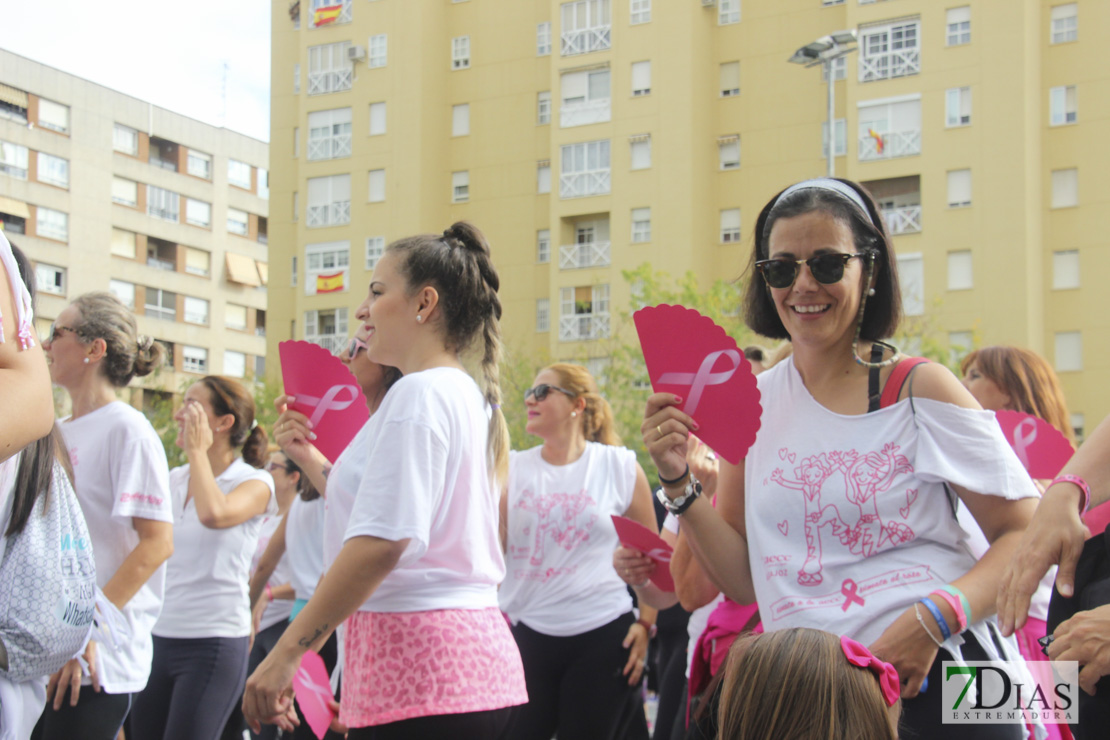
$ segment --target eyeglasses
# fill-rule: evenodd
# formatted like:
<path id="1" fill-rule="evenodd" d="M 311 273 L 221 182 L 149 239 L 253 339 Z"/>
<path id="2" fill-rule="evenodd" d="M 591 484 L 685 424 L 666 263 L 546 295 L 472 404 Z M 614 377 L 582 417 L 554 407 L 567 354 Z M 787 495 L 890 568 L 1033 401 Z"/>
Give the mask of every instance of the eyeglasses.
<path id="1" fill-rule="evenodd" d="M 49 333 L 45 341 L 52 343 L 56 341 L 63 336 L 64 332 L 71 332 L 78 335 L 78 330 L 70 327 L 61 326 L 57 326 L 56 323 L 52 323 L 49 330 Z"/>
<path id="2" fill-rule="evenodd" d="M 853 258 L 873 258 L 873 252 L 858 252 L 856 253 L 827 253 L 818 255 L 805 260 L 797 260 L 778 258 L 757 261 L 754 266 L 759 270 L 767 284 L 772 288 L 782 289 L 792 286 L 797 278 L 803 263 L 807 265 L 813 278 L 819 283 L 827 285 L 839 282 L 843 277 L 847 262 Z"/>
<path id="3" fill-rule="evenodd" d="M 573 399 L 577 396 L 572 391 L 550 384 L 540 384 L 532 388 L 526 390 L 524 394 L 524 400 L 527 401 L 530 396 L 534 396 L 537 402 L 544 401 L 551 391 L 557 391 L 562 393 Z"/>
<path id="4" fill-rule="evenodd" d="M 348 359 L 353 359 L 359 351 L 368 349 L 368 345 L 356 337 L 351 337 L 347 346 L 347 355 Z"/>
<path id="5" fill-rule="evenodd" d="M 272 472 L 276 469 L 280 469 L 288 473 L 288 467 L 279 463 L 273 462 L 268 462 L 265 467 L 266 472 Z"/>

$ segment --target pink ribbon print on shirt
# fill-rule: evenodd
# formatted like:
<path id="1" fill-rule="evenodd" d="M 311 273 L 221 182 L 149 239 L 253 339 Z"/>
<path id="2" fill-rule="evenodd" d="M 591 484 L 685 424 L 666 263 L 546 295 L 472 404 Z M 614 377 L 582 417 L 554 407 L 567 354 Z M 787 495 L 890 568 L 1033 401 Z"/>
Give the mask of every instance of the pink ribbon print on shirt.
<path id="1" fill-rule="evenodd" d="M 560 547 L 569 552 L 579 544 L 589 541 L 591 531 L 597 519 L 596 502 L 584 489 L 577 493 L 552 493 L 538 495 L 526 489 L 514 506 L 523 520 L 523 527 L 519 530 L 525 545 L 509 544 L 509 556 L 515 561 L 526 560 L 531 568 L 518 574 L 545 582 L 555 575 L 574 572 L 574 568 L 567 569 L 555 568 L 542 569 L 548 546 Z"/>

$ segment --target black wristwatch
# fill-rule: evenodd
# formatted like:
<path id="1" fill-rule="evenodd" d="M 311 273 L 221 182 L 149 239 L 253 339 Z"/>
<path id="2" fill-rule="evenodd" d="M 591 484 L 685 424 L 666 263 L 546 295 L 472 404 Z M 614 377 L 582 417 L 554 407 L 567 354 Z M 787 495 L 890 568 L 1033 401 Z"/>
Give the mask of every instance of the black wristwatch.
<path id="1" fill-rule="evenodd" d="M 667 511 L 677 517 L 682 515 L 702 493 L 702 487 L 699 481 L 691 474 L 682 494 L 674 499 L 669 498 L 662 487 L 656 492 L 656 497 Z"/>

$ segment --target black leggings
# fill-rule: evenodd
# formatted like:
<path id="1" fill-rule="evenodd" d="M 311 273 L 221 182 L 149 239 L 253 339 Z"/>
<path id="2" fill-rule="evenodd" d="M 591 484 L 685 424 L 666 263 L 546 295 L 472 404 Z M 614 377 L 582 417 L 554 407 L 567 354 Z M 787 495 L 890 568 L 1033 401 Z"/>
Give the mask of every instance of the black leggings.
<path id="1" fill-rule="evenodd" d="M 506 730 L 510 719 L 511 707 L 477 712 L 420 717 L 381 725 L 350 729 L 347 736 L 348 740 L 496 740 L 512 738 L 516 740 L 516 736 L 507 734 Z"/>
<path id="2" fill-rule="evenodd" d="M 630 651 L 621 645 L 635 619 L 630 612 L 603 626 L 582 634 L 565 637 L 548 636 L 531 629 L 522 622 L 513 629 L 524 667 L 529 703 L 515 708 L 508 736 L 514 740 L 550 740 L 555 733 L 560 738 L 578 740 L 647 740 L 648 734 L 640 685 L 629 686 L 627 676 L 622 675 Z"/>
<path id="3" fill-rule="evenodd" d="M 32 740 L 70 740 L 77 737 L 86 740 L 114 740 L 132 704 L 132 693 L 110 694 L 103 691 L 95 692 L 91 686 L 81 686 L 77 706 L 71 707 L 68 691 L 58 712 L 53 709 L 52 703 L 48 702 L 31 736 Z"/>
<path id="4" fill-rule="evenodd" d="M 127 740 L 217 740 L 242 692 L 246 677 L 249 637 L 233 638 L 165 638 L 155 635 L 152 671 L 146 688 L 136 697 L 132 711 L 131 730 L 134 735 Z"/>

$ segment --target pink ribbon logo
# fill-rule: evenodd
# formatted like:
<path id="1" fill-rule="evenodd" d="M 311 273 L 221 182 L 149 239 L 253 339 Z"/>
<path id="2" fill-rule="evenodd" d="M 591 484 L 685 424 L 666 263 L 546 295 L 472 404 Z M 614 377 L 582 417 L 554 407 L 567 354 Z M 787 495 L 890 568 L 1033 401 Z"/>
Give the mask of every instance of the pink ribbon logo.
<path id="1" fill-rule="evenodd" d="M 1028 455 L 1028 450 L 1037 438 L 1037 428 L 1036 421 L 1032 418 L 1024 418 L 1014 429 L 1012 435 L 1012 446 L 1024 468 L 1028 470 L 1030 466 Z"/>
<path id="2" fill-rule="evenodd" d="M 736 350 L 728 349 L 713 352 L 705 357 L 696 373 L 685 373 L 675 372 L 665 373 L 657 380 L 661 384 L 674 384 L 691 386 L 690 394 L 682 410 L 692 416 L 696 411 L 705 388 L 709 386 L 727 383 L 741 366 L 741 354 Z M 713 372 L 714 366 L 722 356 L 731 361 L 732 367 L 726 370 Z"/>
<path id="3" fill-rule="evenodd" d="M 318 704 L 327 711 L 331 711 L 328 705 L 328 701 L 334 698 L 329 687 L 325 688 L 316 683 L 309 672 L 303 667 L 299 667 L 296 675 L 301 685 L 301 688 L 316 697 Z M 302 703 L 304 697 L 297 697 L 302 699 Z"/>
<path id="4" fill-rule="evenodd" d="M 357 387 L 353 385 L 333 385 L 324 395 L 322 399 L 304 394 L 298 393 L 296 397 L 297 401 L 314 406 L 315 410 L 309 420 L 310 427 L 315 427 L 328 411 L 343 411 L 359 398 L 359 392 Z M 339 394 L 345 392 L 350 397 L 345 400 L 339 399 Z"/>
<path id="5" fill-rule="evenodd" d="M 654 548 L 645 554 L 652 559 L 661 563 L 670 563 L 672 552 L 664 548 Z"/>
<path id="6" fill-rule="evenodd" d="M 846 597 L 841 607 L 842 611 L 846 612 L 852 603 L 857 603 L 861 606 L 865 605 L 865 600 L 861 597 L 857 595 L 859 587 L 855 581 L 851 579 L 846 579 L 842 584 L 840 593 Z"/>

